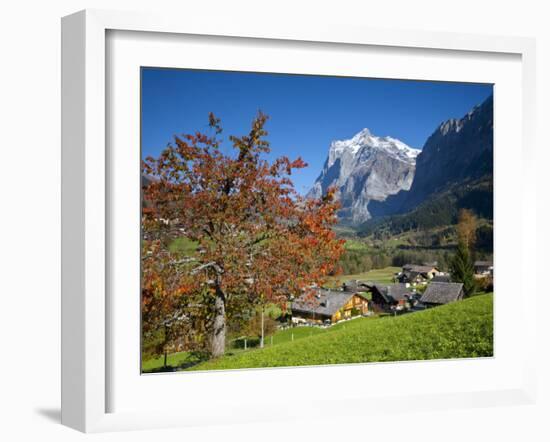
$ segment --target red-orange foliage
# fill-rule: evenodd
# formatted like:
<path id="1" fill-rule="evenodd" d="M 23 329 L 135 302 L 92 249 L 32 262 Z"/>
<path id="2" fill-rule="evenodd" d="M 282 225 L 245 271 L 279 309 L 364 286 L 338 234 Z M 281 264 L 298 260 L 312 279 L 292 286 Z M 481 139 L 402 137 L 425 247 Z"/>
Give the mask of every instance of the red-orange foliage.
<path id="1" fill-rule="evenodd" d="M 219 136 L 222 132 L 219 119 L 210 113 L 211 136 L 200 133 L 178 137 L 156 159 L 148 157 L 143 163 L 143 172 L 151 177 L 151 183 L 143 189 L 148 210 L 143 212 L 143 223 L 145 251 L 143 257 L 143 317 L 147 317 L 153 305 L 164 315 L 181 304 L 182 297 L 206 292 L 212 301 L 212 314 L 209 320 L 210 350 L 214 357 L 224 353 L 226 312 L 233 302 L 256 302 L 261 296 L 262 302 L 273 302 L 284 305 L 289 296 L 299 294 L 313 285 L 322 283 L 326 276 L 335 270 L 335 264 L 343 252 L 343 243 L 336 238 L 331 226 L 336 222 L 337 205 L 332 189 L 321 199 L 307 199 L 297 194 L 290 178 L 292 171 L 307 166 L 301 158 L 292 161 L 283 156 L 270 163 L 262 155 L 270 151 L 264 127 L 268 117 L 260 113 L 253 121 L 249 134 L 241 137 L 230 136 L 235 152 L 229 155 L 222 152 Z M 169 253 L 166 238 L 182 235 L 198 244 L 196 254 L 182 259 Z"/>

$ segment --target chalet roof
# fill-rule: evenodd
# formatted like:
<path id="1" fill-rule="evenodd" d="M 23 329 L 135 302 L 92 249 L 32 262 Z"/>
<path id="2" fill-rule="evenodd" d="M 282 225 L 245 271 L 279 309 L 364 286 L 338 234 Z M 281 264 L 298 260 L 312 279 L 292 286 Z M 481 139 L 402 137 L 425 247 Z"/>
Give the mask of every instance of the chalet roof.
<path id="1" fill-rule="evenodd" d="M 445 282 L 431 282 L 428 286 L 420 299 L 420 302 L 431 304 L 445 304 L 456 301 L 458 300 L 463 289 L 463 283 Z"/>
<path id="2" fill-rule="evenodd" d="M 432 282 L 443 282 L 450 283 L 451 281 L 451 276 L 449 275 L 436 275 L 432 278 Z"/>
<path id="3" fill-rule="evenodd" d="M 436 268 L 438 264 L 438 262 L 437 261 L 434 261 L 430 262 L 424 262 L 423 261 L 422 266 L 428 266 L 434 268 Z"/>
<path id="4" fill-rule="evenodd" d="M 428 277 L 427 273 L 425 272 L 411 271 L 404 271 L 399 275 L 398 274 L 397 279 L 401 281 L 411 282 L 416 280 L 419 278 L 423 279 L 427 279 Z"/>
<path id="5" fill-rule="evenodd" d="M 343 282 L 342 287 L 344 290 L 349 291 L 353 291 L 357 289 L 358 285 L 358 281 L 354 280 L 351 280 Z"/>
<path id="6" fill-rule="evenodd" d="M 342 285 L 344 291 L 366 291 L 370 289 L 373 285 L 373 283 L 368 281 L 358 280 L 348 280 L 350 281 L 345 281 Z"/>
<path id="7" fill-rule="evenodd" d="M 407 264 L 403 266 L 403 270 L 404 272 L 408 272 L 427 273 L 432 271 L 435 269 L 436 271 L 436 267 L 434 266 L 428 265 L 430 266 L 422 265 Z"/>
<path id="8" fill-rule="evenodd" d="M 493 266 L 493 261 L 475 261 L 474 266 L 479 267 L 488 267 Z"/>
<path id="9" fill-rule="evenodd" d="M 318 289 L 315 294 L 304 294 L 291 303 L 291 309 L 293 312 L 312 313 L 325 316 L 331 316 L 337 312 L 341 308 L 357 293 L 353 292 L 323 289 Z"/>
<path id="10" fill-rule="evenodd" d="M 406 284 L 396 283 L 395 284 L 385 285 L 375 285 L 374 289 L 378 291 L 385 301 L 390 303 L 393 302 L 398 302 L 403 300 L 407 300 L 407 297 L 412 295 L 412 293 L 406 286 Z"/>

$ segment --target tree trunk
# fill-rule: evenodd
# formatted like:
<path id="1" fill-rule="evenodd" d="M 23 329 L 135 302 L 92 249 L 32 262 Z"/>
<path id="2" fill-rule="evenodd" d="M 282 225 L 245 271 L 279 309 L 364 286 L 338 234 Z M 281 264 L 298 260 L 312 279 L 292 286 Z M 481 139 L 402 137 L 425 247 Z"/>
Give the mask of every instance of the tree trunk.
<path id="1" fill-rule="evenodd" d="M 260 344 L 260 348 L 264 348 L 264 308 L 262 304 L 261 311 L 261 333 Z"/>
<path id="2" fill-rule="evenodd" d="M 168 352 L 167 349 L 167 345 L 169 340 L 168 335 L 168 328 L 166 324 L 164 324 L 164 344 L 163 348 L 164 356 L 164 360 L 163 365 L 166 370 L 167 366 L 167 356 Z"/>
<path id="3" fill-rule="evenodd" d="M 211 353 L 212 357 L 216 357 L 223 356 L 225 351 L 226 320 L 225 313 L 225 296 L 222 290 L 218 287 L 216 290 L 216 295 L 214 307 L 214 317 L 212 334 L 211 339 Z"/>

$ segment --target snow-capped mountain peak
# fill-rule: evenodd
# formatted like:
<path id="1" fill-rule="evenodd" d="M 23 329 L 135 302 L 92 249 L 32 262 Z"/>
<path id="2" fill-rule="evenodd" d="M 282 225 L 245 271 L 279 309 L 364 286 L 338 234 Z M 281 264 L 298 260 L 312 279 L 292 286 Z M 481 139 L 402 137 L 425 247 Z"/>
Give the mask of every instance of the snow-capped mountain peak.
<path id="1" fill-rule="evenodd" d="M 374 136 L 373 135 L 368 128 L 364 128 L 354 136 L 352 137 L 351 142 L 359 144 L 363 143 Z"/>
<path id="2" fill-rule="evenodd" d="M 364 128 L 350 139 L 333 141 L 330 146 L 327 160 L 321 173 L 308 194 L 313 197 L 318 197 L 325 193 L 328 188 L 334 185 L 337 189 L 337 198 L 341 199 L 342 207 L 339 214 L 341 218 L 355 224 L 361 223 L 370 217 L 368 205 L 371 200 L 383 201 L 390 195 L 409 189 L 414 175 L 416 158 L 420 151 L 410 147 L 398 139 L 388 136 L 380 137 L 372 134 L 368 128 Z"/>
<path id="3" fill-rule="evenodd" d="M 420 150 L 412 148 L 398 139 L 387 136 L 381 137 L 373 135 L 368 128 L 364 128 L 350 139 L 333 141 L 330 146 L 328 162 L 330 166 L 339 158 L 343 155 L 349 155 L 354 156 L 363 151 L 381 150 L 403 161 L 414 161 Z"/>

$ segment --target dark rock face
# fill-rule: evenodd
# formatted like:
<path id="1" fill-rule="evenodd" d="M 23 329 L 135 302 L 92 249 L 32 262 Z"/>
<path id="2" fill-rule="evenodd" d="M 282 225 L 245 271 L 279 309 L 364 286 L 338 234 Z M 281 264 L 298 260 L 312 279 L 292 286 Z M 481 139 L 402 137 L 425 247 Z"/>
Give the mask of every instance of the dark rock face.
<path id="1" fill-rule="evenodd" d="M 406 212 L 413 209 L 432 195 L 442 191 L 458 183 L 475 180 L 493 174 L 493 97 L 491 96 L 479 106 L 475 107 L 461 119 L 452 119 L 442 123 L 428 139 L 417 158 L 415 176 L 410 189 L 405 189 L 397 194 L 389 197 L 384 202 L 372 201 L 369 205 L 368 209 L 372 216 L 380 216 Z"/>
<path id="2" fill-rule="evenodd" d="M 372 135 L 368 129 L 364 129 L 351 139 L 331 142 L 328 157 L 321 173 L 307 196 L 318 198 L 324 194 L 329 187 L 335 186 L 337 190 L 337 196 L 341 204 L 339 215 L 342 222 L 355 225 L 362 223 L 371 217 L 368 206 L 371 201 L 383 201 L 389 196 L 410 188 L 414 175 L 416 157 L 419 151 L 410 147 L 398 140 L 390 137 L 379 137 Z"/>

